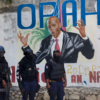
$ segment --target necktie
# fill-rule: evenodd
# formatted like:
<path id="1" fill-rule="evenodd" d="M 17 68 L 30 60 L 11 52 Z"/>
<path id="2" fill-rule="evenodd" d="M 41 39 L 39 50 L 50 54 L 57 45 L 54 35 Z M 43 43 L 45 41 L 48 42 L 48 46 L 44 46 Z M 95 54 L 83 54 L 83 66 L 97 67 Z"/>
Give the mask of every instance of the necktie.
<path id="1" fill-rule="evenodd" d="M 57 38 L 56 41 L 55 50 L 59 50 L 60 52 L 60 56 L 61 54 L 60 47 L 58 43 L 59 40 Z"/>

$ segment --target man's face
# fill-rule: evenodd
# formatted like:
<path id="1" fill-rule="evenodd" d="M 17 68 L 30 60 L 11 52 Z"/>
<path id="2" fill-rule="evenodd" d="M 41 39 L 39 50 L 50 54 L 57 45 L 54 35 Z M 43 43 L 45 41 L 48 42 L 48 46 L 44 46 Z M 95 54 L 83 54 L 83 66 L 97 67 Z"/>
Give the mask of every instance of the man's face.
<path id="1" fill-rule="evenodd" d="M 59 62 L 60 57 L 60 53 L 56 53 L 58 52 L 54 53 L 53 57 L 55 62 Z"/>
<path id="2" fill-rule="evenodd" d="M 60 56 L 60 53 L 53 53 L 57 56 Z"/>
<path id="3" fill-rule="evenodd" d="M 3 57 L 4 56 L 4 52 L 2 50 L 0 53 L 0 57 Z"/>
<path id="4" fill-rule="evenodd" d="M 59 21 L 60 20 L 55 17 L 50 17 L 52 18 L 49 18 L 48 26 L 50 33 L 54 36 L 52 37 L 57 38 L 59 36 L 60 32 L 61 25 Z"/>
<path id="5" fill-rule="evenodd" d="M 30 53 L 30 55 L 33 55 L 33 53 Z"/>

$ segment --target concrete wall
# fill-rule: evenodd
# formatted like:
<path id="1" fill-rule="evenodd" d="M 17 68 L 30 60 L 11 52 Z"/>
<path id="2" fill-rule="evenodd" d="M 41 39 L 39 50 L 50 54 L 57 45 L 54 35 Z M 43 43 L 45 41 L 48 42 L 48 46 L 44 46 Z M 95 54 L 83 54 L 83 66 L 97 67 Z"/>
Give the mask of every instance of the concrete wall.
<path id="1" fill-rule="evenodd" d="M 0 1 L 0 13 L 9 12 L 16 12 L 17 11 L 17 7 L 21 4 L 27 4 L 31 3 L 35 5 L 37 7 L 38 7 L 40 2 L 50 2 L 50 0 L 13 0 L 12 4 L 2 3 L 4 2 Z M 96 0 L 86 0 L 86 11 L 89 12 L 95 12 L 95 8 L 94 7 Z M 78 7 L 77 5 L 78 9 L 80 9 L 80 4 L 81 0 L 76 0 L 77 2 Z M 61 4 L 62 3 L 67 0 L 61 0 Z M 68 4 L 68 7 L 71 7 L 71 4 Z M 52 0 L 52 3 L 54 1 L 55 2 L 58 0 Z"/>
<path id="2" fill-rule="evenodd" d="M 100 89 L 98 88 L 99 89 L 95 88 L 84 88 L 80 87 L 82 88 L 66 88 L 65 91 L 65 95 L 63 99 L 64 100 L 100 100 Z M 36 92 L 35 100 L 50 100 L 50 97 L 49 96 L 46 88 L 41 88 L 39 92 L 37 94 Z M 14 87 L 13 87 L 10 92 L 10 100 L 22 100 L 22 96 L 21 93 L 18 88 Z M 29 98 L 27 99 L 29 100 Z"/>

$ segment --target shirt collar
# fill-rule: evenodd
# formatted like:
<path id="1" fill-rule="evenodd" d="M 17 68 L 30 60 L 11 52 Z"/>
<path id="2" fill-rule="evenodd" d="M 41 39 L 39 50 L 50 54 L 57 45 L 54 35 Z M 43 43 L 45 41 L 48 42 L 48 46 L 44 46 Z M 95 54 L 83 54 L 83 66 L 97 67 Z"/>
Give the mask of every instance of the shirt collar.
<path id="1" fill-rule="evenodd" d="M 63 37 L 63 32 L 61 30 L 60 36 L 59 34 L 58 38 L 54 38 L 52 35 L 52 40 L 59 39 L 57 40 L 62 41 Z"/>

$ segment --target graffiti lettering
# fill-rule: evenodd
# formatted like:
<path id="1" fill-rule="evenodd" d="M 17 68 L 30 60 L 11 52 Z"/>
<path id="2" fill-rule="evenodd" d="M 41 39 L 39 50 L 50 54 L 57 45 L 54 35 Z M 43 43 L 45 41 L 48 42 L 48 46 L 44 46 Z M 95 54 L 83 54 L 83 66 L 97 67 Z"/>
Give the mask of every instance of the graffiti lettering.
<path id="1" fill-rule="evenodd" d="M 80 65 L 78 66 L 80 67 L 75 68 L 74 69 L 72 65 L 67 65 L 68 68 L 67 73 L 68 74 L 79 74 L 83 75 L 81 74 L 89 75 L 89 70 L 90 72 L 89 67 L 84 66 Z M 100 68 L 100 66 L 93 65 L 92 68 L 92 73 L 94 73 L 94 71 L 98 68 Z"/>
<path id="2" fill-rule="evenodd" d="M 83 74 L 84 74 L 84 68 L 81 64 L 79 67 L 79 74 Z M 83 71 L 83 73 L 81 72 Z M 83 70 L 82 70 L 82 69 L 83 69 Z"/>
<path id="3" fill-rule="evenodd" d="M 76 79 L 77 81 L 77 83 L 82 83 L 82 75 L 72 75 L 71 78 L 71 83 L 76 83 Z"/>
<path id="4" fill-rule="evenodd" d="M 90 70 L 89 74 L 90 78 L 90 82 L 91 84 L 93 79 L 94 83 L 96 83 L 96 71 L 92 72 Z"/>
<path id="5" fill-rule="evenodd" d="M 71 67 L 67 70 L 67 74 L 70 74 L 68 73 L 72 74 L 73 73 L 68 71 L 72 69 L 72 67 L 73 66 L 69 65 L 66 67 Z"/>
<path id="6" fill-rule="evenodd" d="M 20 29 L 30 29 L 34 28 L 36 24 L 35 7 L 33 4 L 21 4 L 18 8 L 17 18 L 18 26 Z M 62 9 L 63 17 L 64 20 L 63 21 L 63 26 L 66 27 L 67 27 L 67 17 L 65 16 L 72 15 L 73 21 L 73 26 L 74 26 L 78 25 L 74 22 L 77 22 L 77 4 L 75 0 L 69 0 L 65 1 L 62 5 Z M 86 15 L 92 15 L 96 14 L 97 16 L 97 24 L 100 25 L 100 0 L 97 0 L 97 12 L 87 13 L 86 14 L 85 5 L 85 0 L 81 0 L 81 19 L 83 19 L 85 23 L 86 26 Z M 31 8 L 32 12 L 31 10 L 32 14 L 32 18 L 31 16 L 32 20 L 32 24 L 30 26 L 26 27 L 25 28 L 22 24 L 21 17 L 21 12 L 24 7 L 28 7 Z M 40 25 L 40 28 L 44 28 L 44 19 L 45 17 L 49 17 L 53 16 L 53 13 L 48 15 L 43 15 L 43 7 L 46 5 L 50 5 L 54 7 L 55 9 L 56 3 L 57 2 L 47 2 L 43 3 L 39 3 L 39 13 L 40 23 L 39 21 Z M 66 5 L 69 3 L 73 4 L 72 5 L 72 13 L 67 13 L 66 10 Z"/>
<path id="7" fill-rule="evenodd" d="M 77 68 L 74 68 L 73 70 L 73 74 L 77 74 Z"/>

